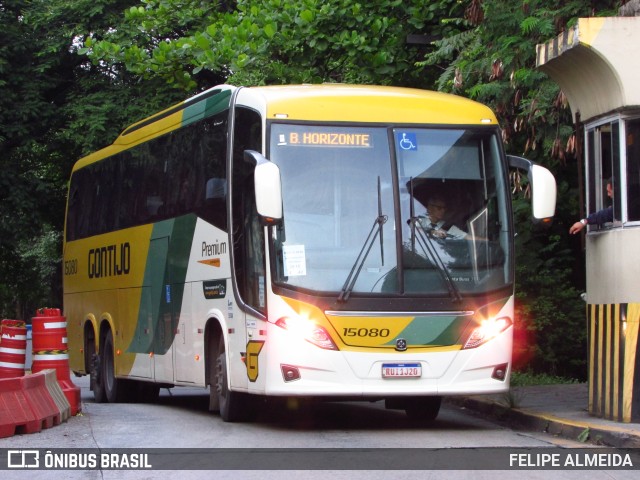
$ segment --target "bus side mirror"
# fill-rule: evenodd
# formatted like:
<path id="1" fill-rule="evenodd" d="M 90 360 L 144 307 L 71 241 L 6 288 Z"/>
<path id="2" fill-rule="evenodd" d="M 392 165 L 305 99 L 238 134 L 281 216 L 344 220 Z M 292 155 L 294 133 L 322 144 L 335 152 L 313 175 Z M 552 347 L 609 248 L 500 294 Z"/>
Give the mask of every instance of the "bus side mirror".
<path id="1" fill-rule="evenodd" d="M 556 198 L 556 184 L 555 179 L 549 170 L 525 158 L 509 155 L 507 157 L 510 167 L 526 171 L 531 186 L 532 196 L 532 214 L 534 222 L 544 225 L 550 225 L 555 214 Z"/>
<path id="2" fill-rule="evenodd" d="M 282 218 L 282 196 L 281 181 L 279 167 L 265 158 L 263 155 L 256 151 L 248 150 L 244 152 L 245 160 L 255 163 L 254 176 L 254 180 L 256 204 L 257 211 L 263 221 L 267 225 L 277 224 Z"/>

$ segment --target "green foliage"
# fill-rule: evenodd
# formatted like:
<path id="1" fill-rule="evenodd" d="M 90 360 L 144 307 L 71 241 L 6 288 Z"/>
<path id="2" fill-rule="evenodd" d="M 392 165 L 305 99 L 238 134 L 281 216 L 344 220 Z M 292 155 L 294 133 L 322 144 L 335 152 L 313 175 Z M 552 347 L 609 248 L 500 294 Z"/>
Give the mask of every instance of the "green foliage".
<path id="1" fill-rule="evenodd" d="M 364 4 L 350 0 L 301 0 L 297 3 L 278 0 L 239 0 L 232 10 L 222 4 L 204 9 L 201 2 L 194 0 L 143 0 L 142 5 L 126 12 L 124 24 L 108 33 L 93 33 L 86 38 L 83 53 L 87 53 L 94 62 L 118 65 L 142 77 L 161 76 L 169 83 L 190 90 L 196 88 L 199 82 L 198 75 L 205 71 L 214 72 L 237 84 L 268 84 L 315 82 L 335 82 L 424 85 L 424 72 L 413 66 L 420 56 L 420 47 L 405 43 L 407 33 L 443 34 L 450 29 L 438 21 L 441 15 L 460 8 L 459 2 L 448 0 L 432 1 L 426 8 L 423 1 L 378 0 Z"/>
<path id="2" fill-rule="evenodd" d="M 134 3 L 130 1 L 97 0 L 57 1 L 33 0 L 3 2 L 0 8 L 0 189 L 0 315 L 9 318 L 29 318 L 38 307 L 50 305 L 61 306 L 60 253 L 67 179 L 72 165 L 82 155 L 111 143 L 123 126 L 167 105 L 167 100 L 174 97 L 148 94 L 168 90 L 163 81 L 142 82 L 126 73 L 121 75 L 93 65 L 85 58 L 76 54 L 78 35 L 88 30 L 108 28 L 121 14 L 124 5 Z"/>
<path id="3" fill-rule="evenodd" d="M 585 443 L 589 440 L 590 436 L 590 429 L 591 428 L 587 427 L 578 435 L 577 440 L 578 442 Z"/>
<path id="4" fill-rule="evenodd" d="M 574 152 L 557 149 L 553 156 L 550 150 L 541 149 L 549 139 L 559 139 L 561 145 L 567 144 L 572 130 L 557 132 L 561 125 L 571 125 L 571 118 L 566 103 L 558 102 L 558 86 L 536 67 L 536 45 L 548 41 L 565 29 L 571 20 L 580 16 L 588 16 L 603 9 L 607 11 L 617 5 L 615 1 L 600 1 L 586 2 L 575 0 L 552 2 L 541 0 L 529 0 L 525 2 L 504 2 L 497 0 L 477 0 L 483 10 L 483 20 L 474 24 L 470 18 L 449 19 L 446 23 L 456 26 L 453 34 L 442 38 L 418 65 L 422 67 L 449 64 L 436 81 L 439 89 L 465 95 L 492 106 L 498 114 L 508 148 L 515 153 L 525 154 L 552 168 L 555 172 L 557 167 L 561 168 L 565 155 L 569 156 Z"/>
<path id="5" fill-rule="evenodd" d="M 530 386 L 564 384 L 571 384 L 580 383 L 577 379 L 562 377 L 545 373 L 538 374 L 527 371 L 523 372 L 512 372 L 511 381 L 511 386 L 513 387 Z"/>

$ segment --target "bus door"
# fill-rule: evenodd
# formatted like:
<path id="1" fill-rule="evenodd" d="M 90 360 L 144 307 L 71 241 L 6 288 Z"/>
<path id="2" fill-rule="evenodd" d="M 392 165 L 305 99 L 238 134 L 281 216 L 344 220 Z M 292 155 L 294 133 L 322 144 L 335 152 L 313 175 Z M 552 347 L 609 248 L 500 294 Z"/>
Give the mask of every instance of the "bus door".
<path id="1" fill-rule="evenodd" d="M 252 177 L 247 177 L 241 191 L 236 191 L 236 213 L 233 242 L 234 246 L 234 271 L 237 299 L 229 302 L 229 324 L 235 333 L 229 335 L 230 348 L 229 365 L 232 379 L 236 378 L 238 383 L 231 381 L 236 387 L 246 387 L 250 390 L 261 390 L 262 380 L 260 373 L 260 355 L 265 342 L 266 328 L 265 324 L 266 298 L 265 240 L 264 229 L 259 220 L 255 207 L 254 191 Z"/>
<path id="2" fill-rule="evenodd" d="M 232 155 L 232 215 L 230 219 L 231 224 L 233 256 L 234 298 L 228 301 L 229 326 L 236 333 L 227 335 L 232 346 L 229 351 L 229 367 L 232 386 L 239 388 L 246 388 L 250 391 L 259 392 L 264 390 L 264 358 L 267 350 L 263 348 L 266 338 L 266 286 L 265 241 L 264 228 L 257 213 L 254 180 L 255 162 L 245 155 L 246 150 L 260 151 L 262 147 L 262 119 L 255 110 L 237 106 L 233 112 L 235 116 Z"/>
<path id="3" fill-rule="evenodd" d="M 191 284 L 186 282 L 187 271 L 191 252 L 196 221 L 195 215 L 185 215 L 156 225 L 159 233 L 169 233 L 169 236 L 159 236 L 151 242 L 151 248 L 154 252 L 157 272 L 150 280 L 157 302 L 158 310 L 154 349 L 153 353 L 155 378 L 157 382 L 195 381 L 197 367 L 187 360 L 193 359 L 194 339 L 194 327 L 192 319 L 192 299 Z"/>
<path id="4" fill-rule="evenodd" d="M 192 292 L 192 283 L 184 283 L 184 289 L 182 307 L 173 303 L 173 312 L 177 326 L 173 347 L 174 347 L 174 361 L 176 377 L 176 381 L 181 382 L 201 383 L 205 380 L 203 376 L 204 368 L 199 363 L 199 358 L 194 350 L 196 338 L 195 327 L 192 314 L 192 307 L 193 303 Z"/>
<path id="5" fill-rule="evenodd" d="M 131 375 L 152 379 L 156 378 L 156 354 L 164 353 L 161 347 L 163 342 L 159 335 L 163 335 L 162 320 L 163 314 L 166 310 L 166 299 L 163 293 L 164 279 L 169 248 L 169 236 L 161 236 L 150 239 L 143 283 L 140 294 L 140 301 L 136 329 L 131 344 L 128 349 L 131 353 L 136 353 L 136 359 Z"/>
<path id="6" fill-rule="evenodd" d="M 151 240 L 150 244 L 147 271 L 149 278 L 145 278 L 145 285 L 149 285 L 153 323 L 152 328 L 154 341 L 150 352 L 150 356 L 155 380 L 161 382 L 173 382 L 172 364 L 173 363 L 172 354 L 167 343 L 167 335 L 170 335 L 172 318 L 171 303 L 171 285 L 166 281 L 167 265 L 169 250 L 169 236 L 162 236 Z"/>

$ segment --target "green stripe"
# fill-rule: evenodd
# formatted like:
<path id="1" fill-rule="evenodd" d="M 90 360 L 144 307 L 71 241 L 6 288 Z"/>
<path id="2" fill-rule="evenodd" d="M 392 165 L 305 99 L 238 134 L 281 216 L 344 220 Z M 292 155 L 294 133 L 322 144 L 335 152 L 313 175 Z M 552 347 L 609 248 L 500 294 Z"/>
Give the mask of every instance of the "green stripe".
<path id="1" fill-rule="evenodd" d="M 445 346 L 452 345 L 457 343 L 463 330 L 470 320 L 468 316 L 417 316 L 412 321 L 398 336 L 406 340 L 409 346 Z M 395 346 L 396 338 L 386 344 Z"/>
<path id="2" fill-rule="evenodd" d="M 154 224 L 146 265 L 135 334 L 127 351 L 134 353 L 146 353 L 165 354 L 173 342 L 180 315 L 189 258 L 197 218 L 194 214 Z"/>
<path id="3" fill-rule="evenodd" d="M 455 316 L 451 315 L 433 316 L 416 316 L 403 331 L 399 333 L 398 337 L 405 339 L 409 347 L 428 346 L 447 346 L 461 343 L 479 323 L 480 319 L 495 315 L 502 310 L 509 298 L 504 298 L 479 308 L 475 316 Z M 393 339 L 385 345 L 395 345 L 396 339 Z"/>
<path id="4" fill-rule="evenodd" d="M 181 128 L 188 125 L 226 110 L 228 109 L 230 104 L 231 90 L 225 90 L 213 96 L 189 106 L 184 110 Z"/>

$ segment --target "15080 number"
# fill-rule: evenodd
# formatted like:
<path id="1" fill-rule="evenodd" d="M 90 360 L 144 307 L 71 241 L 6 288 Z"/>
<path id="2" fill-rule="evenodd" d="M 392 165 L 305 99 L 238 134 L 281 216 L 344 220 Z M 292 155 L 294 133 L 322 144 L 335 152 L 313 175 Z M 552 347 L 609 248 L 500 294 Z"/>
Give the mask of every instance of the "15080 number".
<path id="1" fill-rule="evenodd" d="M 65 261 L 64 264 L 64 271 L 65 275 L 74 275 L 78 273 L 78 263 L 77 259 L 72 259 L 74 260 Z"/>
<path id="2" fill-rule="evenodd" d="M 361 328 L 352 327 L 348 328 L 343 328 L 343 337 L 388 337 L 390 334 L 390 330 L 385 328 L 380 329 L 376 328 Z"/>

